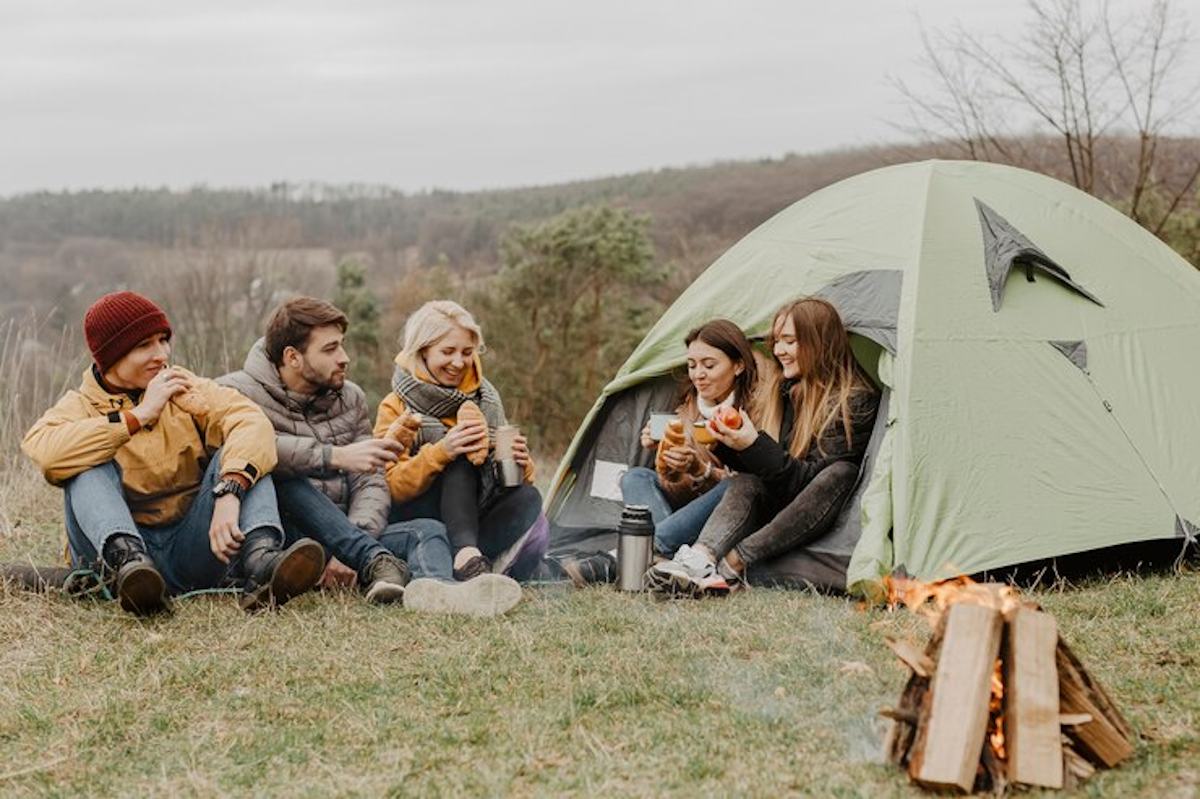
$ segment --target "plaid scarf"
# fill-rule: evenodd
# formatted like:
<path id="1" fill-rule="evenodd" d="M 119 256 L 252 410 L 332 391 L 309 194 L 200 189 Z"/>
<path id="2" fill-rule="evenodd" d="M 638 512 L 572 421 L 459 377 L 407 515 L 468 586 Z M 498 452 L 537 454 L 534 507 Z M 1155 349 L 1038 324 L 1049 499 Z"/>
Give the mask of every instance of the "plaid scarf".
<path id="1" fill-rule="evenodd" d="M 500 395 L 493 385 L 483 378 L 480 387 L 469 395 L 455 388 L 447 387 L 422 380 L 403 367 L 397 364 L 392 377 L 392 388 L 409 411 L 422 414 L 422 423 L 412 447 L 417 452 L 425 443 L 435 443 L 444 437 L 448 429 L 441 419 L 456 418 L 460 407 L 467 400 L 475 401 L 483 413 L 489 430 L 489 437 L 494 439 L 495 428 L 507 424 Z M 493 452 L 489 452 L 487 459 L 480 468 L 480 504 L 484 504 L 498 491 Z"/>

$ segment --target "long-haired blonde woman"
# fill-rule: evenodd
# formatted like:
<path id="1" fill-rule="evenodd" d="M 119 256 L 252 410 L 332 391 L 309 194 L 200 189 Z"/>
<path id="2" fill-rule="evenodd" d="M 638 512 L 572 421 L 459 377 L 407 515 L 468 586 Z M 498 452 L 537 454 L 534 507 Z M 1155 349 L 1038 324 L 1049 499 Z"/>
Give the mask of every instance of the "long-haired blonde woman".
<path id="1" fill-rule="evenodd" d="M 481 327 L 464 307 L 447 299 L 427 302 L 407 319 L 392 381 L 393 391 L 381 402 L 374 430 L 375 437 L 384 437 L 392 423 L 406 412 L 419 416 L 420 426 L 412 443 L 385 472 L 393 501 L 391 522 L 423 517 L 436 518 L 445 523 L 453 551 L 454 576 L 461 581 L 489 572 L 495 558 L 519 540 L 536 523 L 541 512 L 541 497 L 533 486 L 534 466 L 525 436 L 517 436 L 513 446 L 514 459 L 523 470 L 523 485 L 505 490 L 498 483 L 489 449 L 490 431 L 507 423 L 499 391 L 484 378 L 480 357 L 485 347 Z M 481 409 L 484 419 L 457 421 L 462 404 L 470 399 Z M 469 456 L 487 452 L 487 458 L 477 465 Z"/>
<path id="2" fill-rule="evenodd" d="M 694 546 L 681 547 L 673 560 L 655 565 L 649 573 L 651 587 L 661 592 L 690 594 L 721 593 L 744 582 L 747 567 L 798 548 L 806 549 L 797 579 L 826 590 L 844 590 L 849 556 L 808 549 L 828 531 L 855 487 L 878 407 L 879 394 L 854 359 L 847 333 L 835 308 L 823 299 L 807 297 L 788 303 L 775 314 L 769 343 L 781 370 L 764 386 L 760 404 L 762 432 L 743 410 L 740 428 L 729 428 L 719 418 L 711 424 L 720 443 L 715 454 L 736 472 L 720 502 L 704 526 Z"/>

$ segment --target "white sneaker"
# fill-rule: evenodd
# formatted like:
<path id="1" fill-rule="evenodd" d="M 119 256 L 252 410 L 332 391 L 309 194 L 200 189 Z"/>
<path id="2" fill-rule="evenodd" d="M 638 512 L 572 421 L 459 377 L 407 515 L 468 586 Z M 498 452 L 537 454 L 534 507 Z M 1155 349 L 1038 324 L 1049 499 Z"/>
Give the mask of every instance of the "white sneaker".
<path id="1" fill-rule="evenodd" d="M 671 596 L 683 596 L 698 597 L 705 594 L 727 593 L 729 589 L 727 582 L 719 573 L 716 566 L 703 551 L 685 544 L 679 548 L 672 560 L 653 565 L 646 573 L 646 583 L 650 591 Z"/>
<path id="2" fill-rule="evenodd" d="M 485 573 L 465 582 L 443 582 L 428 578 L 419 578 L 411 581 L 405 588 L 403 603 L 406 608 L 418 612 L 471 615 L 485 617 L 503 614 L 517 605 L 522 596 L 522 590 L 518 583 L 511 578 L 501 574 Z"/>

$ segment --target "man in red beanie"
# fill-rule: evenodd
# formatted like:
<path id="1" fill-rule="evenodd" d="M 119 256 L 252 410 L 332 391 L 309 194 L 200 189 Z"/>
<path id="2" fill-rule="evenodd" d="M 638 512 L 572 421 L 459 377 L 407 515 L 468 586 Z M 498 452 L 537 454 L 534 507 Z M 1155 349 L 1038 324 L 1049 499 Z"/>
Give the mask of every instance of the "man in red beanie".
<path id="1" fill-rule="evenodd" d="M 239 393 L 169 364 L 171 327 L 163 311 L 148 298 L 129 290 L 105 295 L 86 311 L 83 330 L 94 360 L 78 390 L 67 392 L 26 434 L 21 449 L 40 466 L 48 481 L 65 489 L 65 519 L 72 562 L 76 568 L 96 568 L 110 579 L 122 608 L 142 616 L 170 610 L 170 594 L 235 583 L 243 584 L 242 607 L 250 611 L 283 603 L 316 585 L 325 563 L 322 546 L 305 538 L 286 549 L 270 473 L 276 462 L 274 429 L 262 412 Z"/>

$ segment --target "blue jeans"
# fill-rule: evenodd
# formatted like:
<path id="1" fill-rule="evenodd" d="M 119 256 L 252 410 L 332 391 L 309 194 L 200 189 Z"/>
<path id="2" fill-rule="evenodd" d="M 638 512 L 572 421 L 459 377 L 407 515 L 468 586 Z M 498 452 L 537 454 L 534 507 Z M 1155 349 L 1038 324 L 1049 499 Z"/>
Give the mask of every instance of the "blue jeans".
<path id="1" fill-rule="evenodd" d="M 432 519 L 417 519 L 387 526 L 378 541 L 352 523 L 345 513 L 305 477 L 277 481 L 276 488 L 288 543 L 306 536 L 319 542 L 335 557 L 358 573 L 361 584 L 365 584 L 365 568 L 379 553 L 390 552 L 408 563 L 413 578 L 423 577 L 452 579 L 452 564 L 444 524 Z"/>
<path id="2" fill-rule="evenodd" d="M 728 486 L 728 480 L 722 480 L 708 491 L 677 510 L 673 510 L 660 487 L 657 474 L 654 470 L 643 467 L 632 467 L 626 471 L 621 480 L 622 495 L 626 504 L 648 505 L 655 527 L 655 547 L 657 552 L 670 556 L 684 544 L 691 544 L 695 542 L 709 517 L 718 505 Z"/>
<path id="3" fill-rule="evenodd" d="M 288 544 L 306 536 L 322 544 L 327 552 L 358 573 L 361 581 L 366 566 L 373 558 L 386 551 L 385 547 L 351 522 L 347 515 L 307 478 L 276 479 L 276 491 L 280 513 Z"/>
<path id="4" fill-rule="evenodd" d="M 439 520 L 427 518 L 418 518 L 389 524 L 380 536 L 379 543 L 408 564 L 413 578 L 425 577 L 445 582 L 454 582 L 452 552 L 445 526 Z"/>
<path id="5" fill-rule="evenodd" d="M 98 568 L 106 539 L 115 534 L 128 534 L 141 538 L 172 593 L 217 587 L 226 581 L 231 567 L 218 560 L 211 550 L 208 533 L 215 504 L 212 490 L 219 476 L 220 451 L 212 456 L 197 493 L 183 518 L 174 523 L 157 526 L 139 526 L 134 522 L 125 497 L 120 468 L 114 461 L 83 471 L 64 485 L 65 521 L 73 566 L 77 568 Z M 241 503 L 238 523 L 244 534 L 268 529 L 281 544 L 283 536 L 272 480 L 269 475 L 259 480 L 246 494 Z"/>

